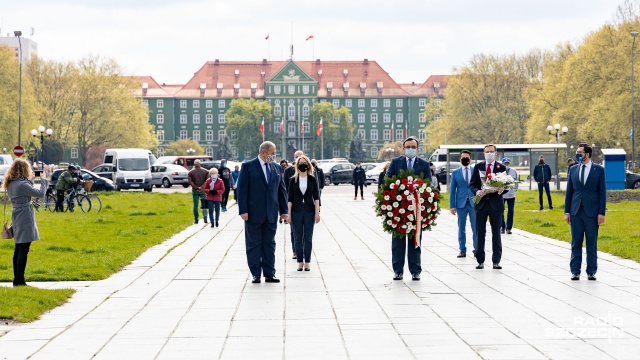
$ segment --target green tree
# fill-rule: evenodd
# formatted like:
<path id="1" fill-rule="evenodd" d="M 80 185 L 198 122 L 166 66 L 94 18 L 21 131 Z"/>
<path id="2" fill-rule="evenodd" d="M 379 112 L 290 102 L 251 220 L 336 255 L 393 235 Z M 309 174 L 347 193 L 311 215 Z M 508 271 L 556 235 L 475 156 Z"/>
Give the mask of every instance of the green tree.
<path id="1" fill-rule="evenodd" d="M 355 127 L 352 122 L 349 115 L 349 109 L 343 106 L 339 108 L 335 107 L 332 103 L 326 102 L 314 103 L 310 111 L 313 119 L 314 119 L 312 128 L 316 130 L 321 118 L 323 121 L 323 128 L 321 136 L 324 136 L 324 153 L 319 158 L 332 158 L 334 149 L 340 150 L 341 154 L 345 154 L 347 149 L 353 137 Z M 320 137 L 316 137 L 313 145 L 315 154 L 321 154 L 322 140 Z"/>
<path id="2" fill-rule="evenodd" d="M 18 122 L 20 83 L 20 75 L 19 64 L 13 55 L 13 50 L 10 51 L 8 47 L 0 46 L 0 130 L 0 149 L 3 148 L 11 149 L 18 144 Z M 33 87 L 25 73 L 25 68 L 26 64 L 23 64 L 22 91 L 22 112 L 20 118 L 20 139 L 21 145 L 25 148 L 37 146 L 40 147 L 39 141 L 35 141 L 30 134 L 31 129 L 36 128 L 40 125 L 38 121 L 40 117 L 41 109 L 35 98 Z"/>
<path id="3" fill-rule="evenodd" d="M 236 144 L 240 161 L 244 158 L 247 153 L 253 154 L 250 157 L 257 156 L 262 139 L 260 128 L 263 119 L 270 119 L 271 107 L 268 102 L 259 102 L 254 99 L 247 100 L 245 99 L 236 99 L 231 102 L 229 109 L 226 113 L 227 131 L 235 131 L 237 138 Z M 268 127 L 265 123 L 265 135 L 268 131 Z"/>
<path id="4" fill-rule="evenodd" d="M 192 149 L 196 151 L 190 155 L 204 155 L 205 152 L 202 146 L 200 146 L 198 142 L 191 139 L 184 139 L 171 142 L 165 151 L 165 156 L 181 156 L 189 154 L 187 151 L 188 149 Z"/>

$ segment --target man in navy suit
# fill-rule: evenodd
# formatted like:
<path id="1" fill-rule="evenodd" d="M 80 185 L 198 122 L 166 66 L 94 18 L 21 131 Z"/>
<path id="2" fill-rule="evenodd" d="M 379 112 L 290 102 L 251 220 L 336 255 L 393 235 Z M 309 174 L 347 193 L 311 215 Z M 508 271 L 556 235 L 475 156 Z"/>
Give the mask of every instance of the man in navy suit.
<path id="1" fill-rule="evenodd" d="M 283 220 L 288 220 L 287 194 L 282 177 L 282 168 L 274 162 L 276 158 L 276 147 L 274 143 L 267 141 L 261 144 L 258 157 L 243 164 L 238 181 L 238 205 L 240 217 L 245 221 L 245 239 L 247 260 L 252 276 L 252 283 L 261 283 L 261 272 L 265 277 L 265 282 L 281 282 L 275 276 L 275 238 L 279 211 Z"/>
<path id="2" fill-rule="evenodd" d="M 392 236 L 392 265 L 394 272 L 394 280 L 402 280 L 406 253 L 407 260 L 409 269 L 412 275 L 412 280 L 416 281 L 420 280 L 421 266 L 421 251 L 420 247 L 415 247 L 414 239 L 406 236 L 400 237 Z M 414 137 L 408 137 L 403 144 L 405 155 L 393 158 L 386 173 L 386 177 L 392 177 L 398 175 L 401 170 L 413 169 L 417 175 L 421 175 L 425 180 L 431 180 L 431 174 L 429 164 L 426 160 L 417 157 L 417 153 L 419 145 L 418 140 Z M 408 244 L 408 252 L 407 249 L 407 242 Z"/>
<path id="3" fill-rule="evenodd" d="M 570 267 L 572 275 L 571 280 L 579 280 L 580 276 L 582 259 L 582 240 L 586 238 L 586 251 L 587 265 L 586 270 L 589 280 L 596 280 L 595 274 L 597 270 L 597 242 L 599 226 L 605 221 L 606 199 L 606 185 L 604 168 L 598 164 L 594 164 L 591 160 L 593 151 L 592 147 L 587 144 L 580 144 L 576 152 L 577 165 L 570 168 L 567 185 L 565 203 L 565 221 L 570 224 L 572 237 Z"/>
<path id="4" fill-rule="evenodd" d="M 473 174 L 471 179 L 470 188 L 474 194 L 481 197 L 480 202 L 475 205 L 476 215 L 477 246 L 476 253 L 476 257 L 478 264 L 477 269 L 484 269 L 485 253 L 486 223 L 488 217 L 491 226 L 492 236 L 492 260 L 494 269 L 502 269 L 500 262 L 502 253 L 501 234 L 501 228 L 502 216 L 504 212 L 504 201 L 502 195 L 504 189 L 498 189 L 498 192 L 486 193 L 483 188 L 483 183 L 486 178 L 486 173 L 498 173 L 506 171 L 505 166 L 495 160 L 497 155 L 497 148 L 493 145 L 485 145 L 484 150 L 485 162 L 478 163 L 474 168 Z"/>
<path id="5" fill-rule="evenodd" d="M 463 150 L 460 155 L 461 167 L 453 171 L 450 182 L 450 213 L 458 216 L 458 231 L 459 251 L 458 258 L 466 257 L 466 228 L 467 216 L 469 219 L 473 236 L 473 252 L 475 257 L 477 243 L 476 224 L 476 217 L 473 199 L 474 194 L 472 193 L 469 185 L 473 171 L 470 165 L 471 159 L 471 155 L 469 151 Z"/>

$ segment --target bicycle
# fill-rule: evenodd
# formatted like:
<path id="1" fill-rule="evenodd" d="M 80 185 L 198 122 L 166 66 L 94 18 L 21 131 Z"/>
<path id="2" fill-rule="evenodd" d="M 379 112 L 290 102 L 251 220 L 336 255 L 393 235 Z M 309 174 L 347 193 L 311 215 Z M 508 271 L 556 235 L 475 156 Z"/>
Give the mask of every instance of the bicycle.
<path id="1" fill-rule="evenodd" d="M 63 200 L 63 211 L 65 212 L 69 210 L 72 211 L 76 204 L 83 212 L 89 212 L 91 209 L 91 200 L 85 195 L 79 194 L 75 186 L 70 188 L 70 190 Z M 45 204 L 49 204 L 51 200 L 55 204 L 56 197 L 52 194 L 47 196 Z M 47 207 L 52 212 L 56 211 L 55 205 L 53 207 Z"/>
<path id="2" fill-rule="evenodd" d="M 91 206 L 89 210 L 90 212 L 90 210 L 95 208 L 96 212 L 100 212 L 102 207 L 102 204 L 100 199 L 97 195 L 88 192 L 84 186 L 83 188 L 79 189 L 78 193 L 83 195 L 87 197 L 90 201 Z"/>

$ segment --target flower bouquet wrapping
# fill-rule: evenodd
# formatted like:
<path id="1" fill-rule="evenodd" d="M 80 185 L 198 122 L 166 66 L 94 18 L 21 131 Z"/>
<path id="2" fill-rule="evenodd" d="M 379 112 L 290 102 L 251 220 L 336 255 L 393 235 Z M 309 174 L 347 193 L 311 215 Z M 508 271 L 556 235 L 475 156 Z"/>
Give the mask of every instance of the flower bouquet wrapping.
<path id="1" fill-rule="evenodd" d="M 420 235 L 422 231 L 429 230 L 436 225 L 435 220 L 440 212 L 439 201 L 439 191 L 435 188 L 430 187 L 430 179 L 425 179 L 421 176 L 415 174 L 413 169 L 401 171 L 398 175 L 391 178 L 387 177 L 376 195 L 375 209 L 377 216 L 382 217 L 383 230 L 399 237 L 409 236 L 414 238 L 416 248 L 420 246 Z"/>
<path id="2" fill-rule="evenodd" d="M 491 173 L 487 174 L 483 181 L 482 189 L 486 193 L 493 193 L 498 192 L 498 188 L 503 188 L 505 191 L 514 186 L 515 186 L 515 180 L 509 175 L 505 172 L 498 173 Z M 477 204 L 481 201 L 482 197 L 478 196 L 474 196 L 473 199 L 474 203 Z"/>

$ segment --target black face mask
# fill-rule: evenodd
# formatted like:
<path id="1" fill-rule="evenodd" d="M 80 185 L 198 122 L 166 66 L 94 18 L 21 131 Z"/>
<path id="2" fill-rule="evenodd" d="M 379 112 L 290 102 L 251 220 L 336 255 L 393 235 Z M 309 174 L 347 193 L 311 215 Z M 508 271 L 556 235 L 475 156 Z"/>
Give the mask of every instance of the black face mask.
<path id="1" fill-rule="evenodd" d="M 468 166 L 470 163 L 470 159 L 468 158 L 462 158 L 461 161 L 460 161 L 463 166 Z"/>
<path id="2" fill-rule="evenodd" d="M 540 160 L 539 163 L 541 165 L 543 165 L 545 163 L 544 160 Z"/>
<path id="3" fill-rule="evenodd" d="M 299 164 L 298 167 L 299 171 L 303 172 L 307 172 L 309 168 L 309 165 L 305 163 L 301 163 L 303 164 Z"/>

